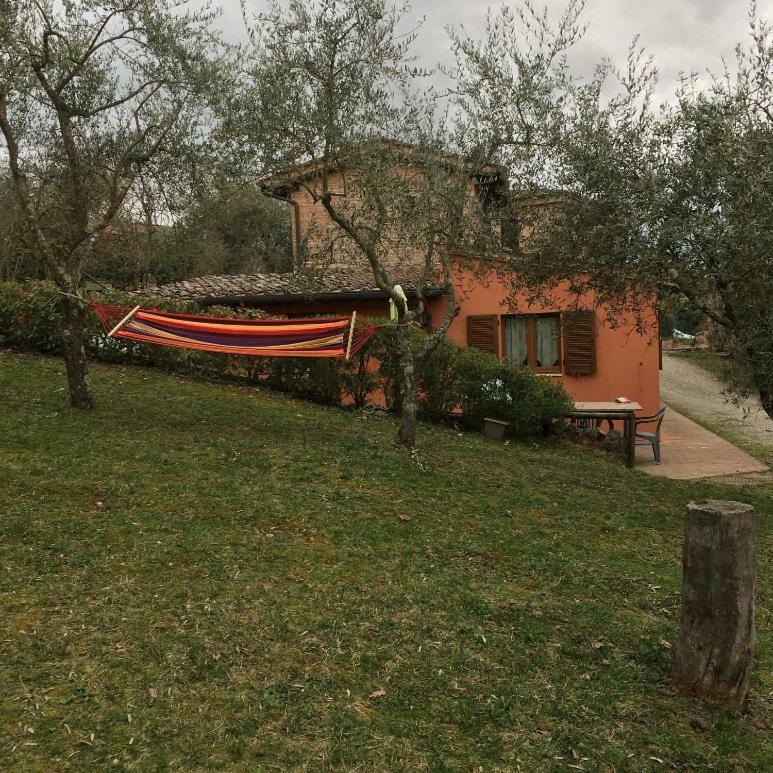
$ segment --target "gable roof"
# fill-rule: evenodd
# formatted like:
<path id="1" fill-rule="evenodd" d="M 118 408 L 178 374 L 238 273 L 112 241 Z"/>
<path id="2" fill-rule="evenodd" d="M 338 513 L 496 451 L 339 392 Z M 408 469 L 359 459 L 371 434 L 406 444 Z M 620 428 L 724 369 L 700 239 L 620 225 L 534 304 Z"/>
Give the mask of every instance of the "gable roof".
<path id="1" fill-rule="evenodd" d="M 331 269 L 320 275 L 297 273 L 271 273 L 207 276 L 183 280 L 154 288 L 151 293 L 154 297 L 195 300 L 206 305 L 244 303 L 279 303 L 294 300 L 299 301 L 361 299 L 386 299 L 388 295 L 378 288 L 369 269 L 352 267 L 345 269 Z M 416 295 L 416 285 L 407 277 L 400 283 L 408 296 Z M 434 296 L 443 295 L 443 288 L 437 284 L 427 288 L 426 295 Z"/>
<path id="2" fill-rule="evenodd" d="M 284 197 L 307 180 L 320 176 L 323 169 L 343 169 L 357 166 L 357 154 L 368 145 L 367 141 L 332 154 L 334 156 L 327 163 L 317 160 L 310 160 L 302 163 L 292 164 L 285 168 L 263 176 L 257 180 L 262 190 L 270 195 L 274 193 Z M 387 137 L 379 136 L 370 141 L 372 145 L 394 155 L 396 161 L 421 164 L 420 156 L 414 157 L 417 147 L 409 143 Z M 470 174 L 471 178 L 492 182 L 503 183 L 505 179 L 504 170 L 494 163 L 490 163 L 478 171 Z M 441 155 L 450 166 L 458 163 L 460 157 L 449 150 Z"/>

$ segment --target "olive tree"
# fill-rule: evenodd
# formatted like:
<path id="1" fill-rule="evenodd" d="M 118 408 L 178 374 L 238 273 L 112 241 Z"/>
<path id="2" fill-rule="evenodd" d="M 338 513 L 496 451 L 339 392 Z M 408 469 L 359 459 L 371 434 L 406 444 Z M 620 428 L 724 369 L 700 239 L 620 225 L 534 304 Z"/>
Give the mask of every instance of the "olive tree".
<path id="1" fill-rule="evenodd" d="M 288 270 L 290 262 L 290 225 L 285 205 L 262 194 L 255 183 L 244 183 L 230 175 L 213 186 L 197 190 L 191 201 L 181 210 L 175 224 L 164 234 L 163 245 L 153 270 L 160 281 L 175 281 L 186 277 L 220 273 L 225 274 L 255 273 Z"/>
<path id="2" fill-rule="evenodd" d="M 560 54 L 576 38 L 576 12 L 567 12 L 556 34 L 543 25 L 523 48 L 503 62 L 493 60 L 494 47 L 452 30 L 449 40 L 455 63 L 445 71 L 451 86 L 445 93 L 422 88 L 425 71 L 415 66 L 410 51 L 416 32 L 404 31 L 406 7 L 381 0 L 291 0 L 285 7 L 274 3 L 253 21 L 248 84 L 240 98 L 241 145 L 255 152 L 272 187 L 300 190 L 318 214 L 306 227 L 307 271 L 362 263 L 370 268 L 375 284 L 397 305 L 397 344 L 402 373 L 400 443 L 411 449 L 416 443 L 416 375 L 446 333 L 459 310 L 455 274 L 461 266 L 482 274 L 499 262 L 500 251 L 498 211 L 508 184 L 498 163 L 504 147 L 535 147 L 534 116 L 542 112 L 543 86 L 552 81 Z M 429 289 L 441 288 L 446 300 L 444 314 L 417 346 L 412 346 L 408 328 L 424 315 Z M 489 18 L 488 36 L 504 35 L 515 20 L 507 10 Z M 408 280 L 416 291 L 417 303 L 411 307 L 399 286 Z M 521 88 L 516 105 L 504 84 Z M 490 89 L 491 75 L 500 79 Z"/>
<path id="3" fill-rule="evenodd" d="M 654 64 L 634 45 L 622 73 L 607 63 L 600 66 L 591 82 L 571 87 L 571 99 L 554 111 L 548 161 L 539 174 L 530 174 L 527 187 L 533 193 L 548 186 L 555 205 L 549 212 L 522 204 L 519 211 L 524 222 L 539 226 L 516 260 L 521 283 L 546 293 L 559 279 L 569 278 L 578 293 L 591 289 L 616 318 L 627 316 L 644 325 L 642 298 L 678 298 L 711 321 L 729 337 L 735 389 L 741 395 L 756 393 L 768 415 L 773 415 L 773 132 L 773 35 L 768 23 L 758 18 L 752 5 L 750 45 L 737 48 L 736 63 L 704 85 L 694 76 L 684 78 L 672 102 L 655 107 L 652 96 L 657 76 Z M 620 87 L 607 99 L 610 80 Z"/>
<path id="4" fill-rule="evenodd" d="M 208 27 L 215 14 L 207 8 L 188 12 L 181 1 L 171 0 L 1 0 L 0 5 L 0 130 L 16 196 L 26 224 L 27 238 L 62 294 L 62 339 L 72 406 L 92 408 L 93 398 L 86 379 L 86 362 L 83 343 L 84 306 L 77 296 L 83 270 L 98 239 L 122 211 L 142 208 L 145 192 L 180 178 L 179 161 L 199 153 L 209 130 L 208 97 L 222 73 L 215 53 L 219 43 Z"/>

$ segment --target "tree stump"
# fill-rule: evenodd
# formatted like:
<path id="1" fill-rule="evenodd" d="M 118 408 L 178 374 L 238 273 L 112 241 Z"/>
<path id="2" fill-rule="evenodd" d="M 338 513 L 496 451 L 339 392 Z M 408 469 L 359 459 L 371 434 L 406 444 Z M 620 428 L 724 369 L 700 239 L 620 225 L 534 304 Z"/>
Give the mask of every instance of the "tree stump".
<path id="1" fill-rule="evenodd" d="M 733 711 L 745 711 L 755 642 L 755 512 L 751 505 L 731 501 L 703 500 L 688 503 L 683 554 L 682 607 L 671 684 L 684 693 L 707 699 Z"/>

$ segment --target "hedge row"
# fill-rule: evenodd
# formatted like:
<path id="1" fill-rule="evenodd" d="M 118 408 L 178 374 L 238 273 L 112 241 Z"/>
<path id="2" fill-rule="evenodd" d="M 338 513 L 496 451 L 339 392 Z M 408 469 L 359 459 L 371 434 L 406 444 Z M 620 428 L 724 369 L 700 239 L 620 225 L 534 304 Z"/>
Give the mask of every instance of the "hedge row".
<path id="1" fill-rule="evenodd" d="M 87 354 L 93 359 L 110 362 L 145 365 L 207 379 L 236 379 L 256 383 L 326 405 L 353 405 L 359 408 L 373 402 L 377 395 L 382 394 L 388 410 L 398 411 L 401 403 L 400 365 L 395 356 L 395 328 L 383 327 L 349 364 L 330 359 L 250 358 L 146 345 L 107 337 L 95 315 L 89 313 L 86 334 Z M 419 414 L 428 421 L 445 422 L 456 408 L 462 409 L 458 421 L 470 429 L 481 430 L 484 416 L 509 421 L 516 435 L 542 433 L 564 414 L 571 402 L 563 388 L 553 380 L 535 375 L 532 371 L 473 348 L 460 347 L 446 338 L 429 358 L 419 377 Z M 8 282 L 0 284 L 0 346 L 52 354 L 61 354 L 60 295 L 49 282 Z M 194 303 L 147 297 L 141 299 L 142 304 L 169 311 L 231 317 L 268 317 L 263 311 L 225 307 L 199 307 Z M 131 306 L 141 301 L 135 296 L 112 292 L 100 295 L 100 302 Z M 418 347 L 423 334 L 416 329 L 414 345 Z"/>

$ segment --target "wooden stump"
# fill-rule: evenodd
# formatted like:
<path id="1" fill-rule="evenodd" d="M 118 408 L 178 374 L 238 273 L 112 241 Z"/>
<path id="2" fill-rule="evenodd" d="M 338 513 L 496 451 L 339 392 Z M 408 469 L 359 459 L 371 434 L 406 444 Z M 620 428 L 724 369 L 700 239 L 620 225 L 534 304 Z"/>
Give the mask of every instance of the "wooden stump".
<path id="1" fill-rule="evenodd" d="M 705 500 L 688 503 L 683 554 L 682 608 L 674 664 L 670 682 L 682 692 L 716 702 L 733 711 L 745 711 L 755 642 L 755 565 L 754 508 L 750 505 L 732 501 Z"/>

